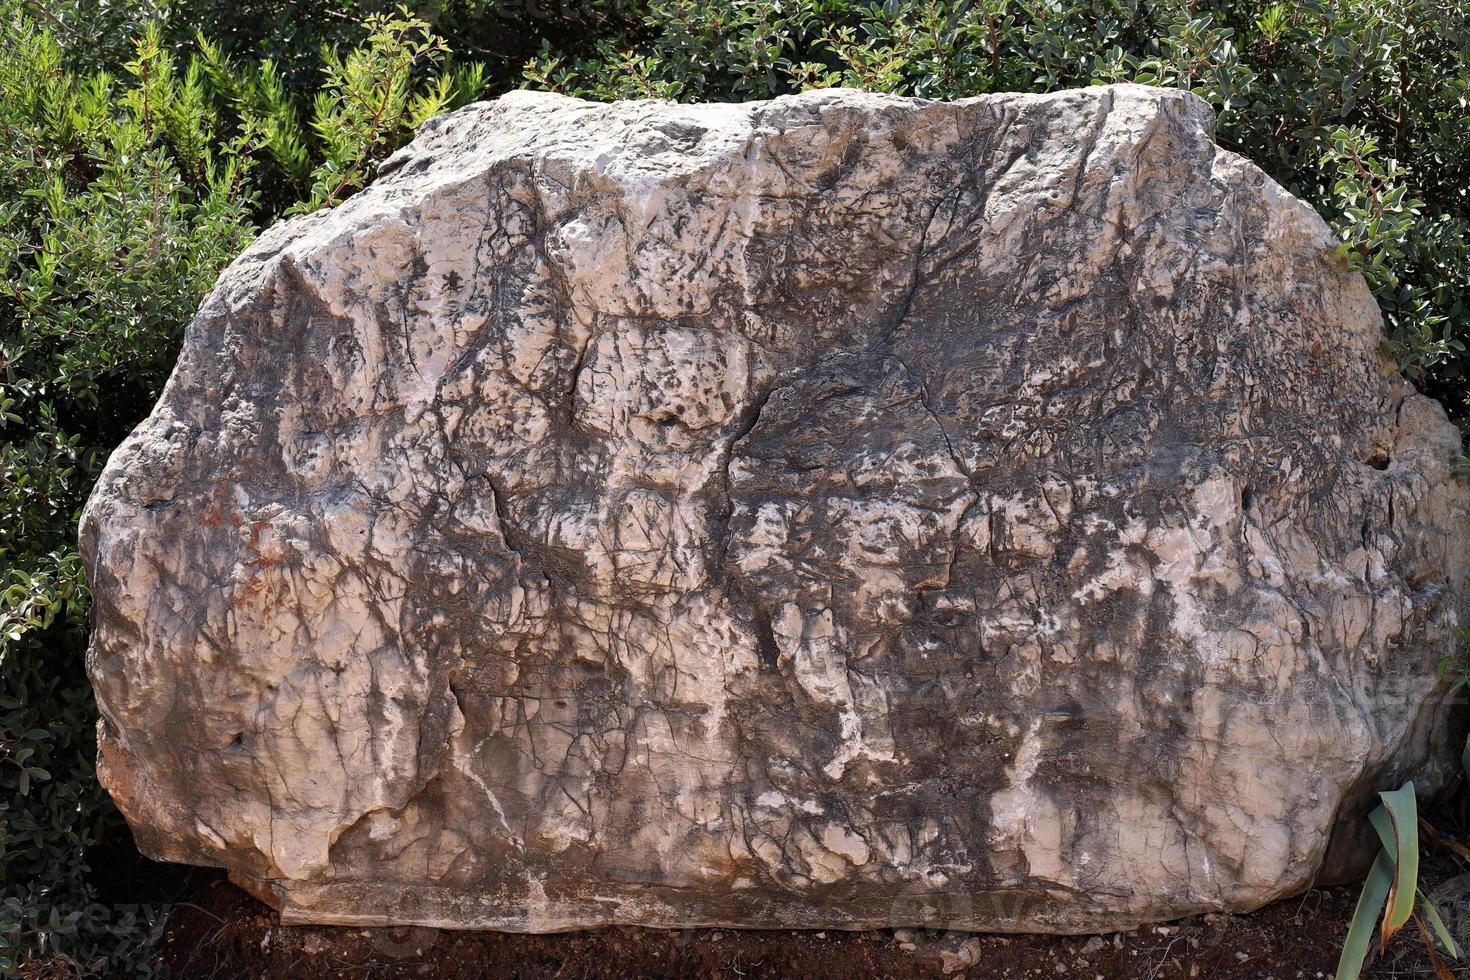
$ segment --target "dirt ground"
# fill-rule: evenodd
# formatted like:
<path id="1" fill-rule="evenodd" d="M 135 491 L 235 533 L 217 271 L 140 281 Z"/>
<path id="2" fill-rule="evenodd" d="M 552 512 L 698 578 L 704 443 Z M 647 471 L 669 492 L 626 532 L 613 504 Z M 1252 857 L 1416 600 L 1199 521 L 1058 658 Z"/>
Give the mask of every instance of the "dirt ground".
<path id="1" fill-rule="evenodd" d="M 1009 937 L 897 931 L 847 933 L 714 930 L 673 931 L 623 928 L 549 936 L 446 932 L 423 929 L 374 929 L 280 926 L 275 915 L 219 876 L 192 892 L 190 904 L 178 906 L 165 931 L 165 956 L 175 976 L 191 978 L 350 978 L 449 977 L 542 978 L 911 978 L 950 977 L 1187 978 L 1330 977 L 1354 897 L 1339 891 L 1320 891 L 1247 917 L 1223 917 L 1094 938 Z"/>
<path id="2" fill-rule="evenodd" d="M 401 928 L 281 926 L 275 913 L 229 882 L 221 871 L 147 862 L 128 844 L 98 859 L 104 902 L 122 907 L 131 902 L 167 910 L 159 952 L 169 975 L 177 980 L 380 980 L 435 978 L 663 980 L 667 978 L 831 978 L 835 980 L 879 980 L 883 978 L 1065 978 L 1069 980 L 1267 980 L 1331 978 L 1356 900 L 1357 888 L 1318 889 L 1245 915 L 1212 915 L 1120 933 L 1086 937 L 976 935 L 936 931 L 805 931 L 609 929 L 552 936 Z M 1447 851 L 1426 841 L 1419 880 L 1459 943 L 1470 947 L 1470 869 Z M 1437 977 L 1412 924 L 1397 937 L 1364 975 L 1377 978 Z M 1449 838 L 1470 844 L 1470 819 L 1464 798 L 1428 817 Z M 76 973 L 36 964 L 22 976 L 38 978 L 76 977 Z M 1470 979 L 1469 960 L 1450 964 L 1454 976 Z"/>
<path id="3" fill-rule="evenodd" d="M 377 978 L 713 978 L 1024 978 L 1057 977 L 1087 980 L 1194 978 L 1331 978 L 1356 897 L 1351 889 L 1321 889 L 1245 916 L 1213 916 L 1097 937 L 976 936 L 937 932 L 887 931 L 849 933 L 718 930 L 673 931 L 629 928 L 540 936 L 399 929 L 281 926 L 277 916 L 213 871 L 195 871 L 175 902 L 164 933 L 163 955 L 174 976 L 194 980 L 337 980 Z M 1434 977 L 1416 936 L 1403 933 L 1376 964 L 1373 977 Z"/>

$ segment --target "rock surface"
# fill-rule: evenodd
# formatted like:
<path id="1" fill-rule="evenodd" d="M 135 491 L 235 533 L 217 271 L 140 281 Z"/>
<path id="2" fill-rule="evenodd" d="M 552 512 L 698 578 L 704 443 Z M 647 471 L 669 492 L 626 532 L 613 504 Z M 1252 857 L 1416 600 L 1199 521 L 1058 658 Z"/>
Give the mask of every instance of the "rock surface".
<path id="1" fill-rule="evenodd" d="M 831 90 L 747 105 L 596 104 L 522 92 L 432 121 L 368 189 L 338 208 L 275 226 L 229 268 L 189 329 L 179 365 L 155 412 L 114 455 L 84 514 L 82 536 L 96 602 L 90 669 L 101 708 L 99 770 L 146 853 L 227 868 L 295 922 L 408 923 L 545 931 L 606 924 L 1099 930 L 1208 910 L 1245 910 L 1310 884 L 1339 815 L 1356 824 L 1369 793 L 1412 776 L 1430 792 L 1453 777 L 1450 720 L 1435 669 L 1468 611 L 1470 492 L 1449 475 L 1460 437 L 1436 404 L 1413 393 L 1379 354 L 1380 312 L 1314 212 L 1213 140 L 1210 110 L 1187 93 L 1119 86 L 946 104 Z"/>

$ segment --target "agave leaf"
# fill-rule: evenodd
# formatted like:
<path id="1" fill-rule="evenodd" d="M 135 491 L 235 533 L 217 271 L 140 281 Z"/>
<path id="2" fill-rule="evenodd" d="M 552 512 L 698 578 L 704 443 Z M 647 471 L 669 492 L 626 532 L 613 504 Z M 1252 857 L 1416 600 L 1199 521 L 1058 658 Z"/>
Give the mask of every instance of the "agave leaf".
<path id="1" fill-rule="evenodd" d="M 1392 865 L 1396 866 L 1397 840 L 1392 819 L 1384 805 L 1381 804 L 1368 814 L 1370 822 L 1377 834 L 1384 852 Z"/>
<path id="2" fill-rule="evenodd" d="M 1374 928 L 1379 912 L 1383 907 L 1394 876 L 1394 865 L 1385 852 L 1379 852 L 1361 891 L 1339 959 L 1335 980 L 1358 980 L 1373 937 Z"/>
<path id="3" fill-rule="evenodd" d="M 1456 959 L 1460 958 L 1459 948 L 1444 924 L 1435 906 L 1421 890 L 1419 894 L 1419 905 L 1433 930 L 1452 958 Z"/>
<path id="4" fill-rule="evenodd" d="M 1385 850 L 1394 858 L 1395 878 L 1388 897 L 1380 944 L 1386 944 L 1395 932 L 1408 922 L 1414 907 L 1414 899 L 1417 891 L 1418 853 L 1417 809 L 1413 782 L 1409 781 L 1397 790 L 1379 793 L 1392 824 L 1393 846 L 1385 840 Z M 1381 839 L 1385 830 L 1382 818 L 1373 821 Z"/>

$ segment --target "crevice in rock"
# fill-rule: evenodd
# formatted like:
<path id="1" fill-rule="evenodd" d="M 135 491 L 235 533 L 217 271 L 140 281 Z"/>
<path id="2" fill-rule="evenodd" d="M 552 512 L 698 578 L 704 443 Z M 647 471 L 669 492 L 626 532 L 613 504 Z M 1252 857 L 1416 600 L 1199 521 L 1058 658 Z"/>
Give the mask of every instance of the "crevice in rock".
<path id="1" fill-rule="evenodd" d="M 1114 95 L 1108 91 L 1100 101 L 1097 115 L 1087 134 L 1084 148 L 1080 158 L 1076 177 L 1073 184 L 1071 201 L 1067 205 L 1069 209 L 1075 208 L 1082 192 L 1082 186 L 1086 176 L 1088 165 L 1106 127 L 1108 118 L 1114 107 Z"/>
<path id="2" fill-rule="evenodd" d="M 742 600 L 751 611 L 751 625 L 756 637 L 758 662 L 763 669 L 775 670 L 779 662 L 779 649 L 775 641 L 769 612 L 741 571 L 728 559 L 732 533 L 730 521 L 735 511 L 729 473 L 737 445 L 752 432 L 772 395 L 781 385 L 779 378 L 746 407 L 722 449 L 723 457 L 717 471 L 717 494 L 723 508 L 714 518 L 709 542 L 716 553 L 709 567 L 716 572 L 716 585 L 721 576 L 733 599 Z"/>
<path id="3" fill-rule="evenodd" d="M 778 667 L 780 651 L 774 637 L 774 633 L 769 614 L 760 604 L 752 602 L 754 614 L 754 624 L 757 640 L 757 656 L 761 667 L 774 670 Z"/>
<path id="4" fill-rule="evenodd" d="M 519 530 L 507 515 L 503 492 L 487 474 L 483 477 L 491 490 L 493 509 L 500 527 L 501 535 L 507 549 L 520 558 L 526 558 L 524 551 L 512 539 L 512 533 Z"/>
<path id="5" fill-rule="evenodd" d="M 961 184 L 954 191 L 941 197 L 927 212 L 920 233 L 919 240 L 915 248 L 907 282 L 904 287 L 904 291 L 895 309 L 883 318 L 874 346 L 875 350 L 890 348 L 895 335 L 908 317 L 915 297 L 922 283 L 923 267 L 928 246 L 930 229 L 941 208 L 954 203 L 964 192 Z M 954 220 L 951 213 L 951 226 Z"/>
<path id="6" fill-rule="evenodd" d="M 577 353 L 568 373 L 568 387 L 564 399 L 565 424 L 572 430 L 576 431 L 576 402 L 581 373 L 591 348 L 601 333 L 594 327 Z M 602 315 L 594 313 L 595 317 Z"/>

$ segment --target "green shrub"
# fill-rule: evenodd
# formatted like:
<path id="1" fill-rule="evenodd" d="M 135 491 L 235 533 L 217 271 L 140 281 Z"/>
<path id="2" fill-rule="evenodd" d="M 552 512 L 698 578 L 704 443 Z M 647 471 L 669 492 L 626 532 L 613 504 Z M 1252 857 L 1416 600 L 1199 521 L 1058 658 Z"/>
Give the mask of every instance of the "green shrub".
<path id="1" fill-rule="evenodd" d="M 369 34 L 367 23 L 370 18 L 395 14 L 401 0 L 330 0 L 324 3 L 295 0 L 147 0 L 171 44 L 190 49 L 199 33 L 207 37 L 234 59 L 255 63 L 270 57 L 279 68 L 284 82 L 293 91 L 314 92 L 319 86 L 329 50 L 361 47 Z M 505 86 L 519 77 L 523 65 L 544 39 L 564 50 L 580 51 L 599 35 L 628 26 L 626 0 L 419 0 L 410 5 L 416 17 L 460 55 L 485 63 L 487 76 Z M 95 0 L 58 0 L 95 8 Z"/>
<path id="2" fill-rule="evenodd" d="M 840 85 L 933 98 L 952 98 L 998 91 L 1037 91 L 1123 80 L 1188 88 L 1218 108 L 1220 141 L 1252 159 L 1323 213 L 1345 242 L 1344 257 L 1361 267 L 1385 312 L 1387 349 L 1407 374 L 1458 418 L 1470 413 L 1470 118 L 1470 4 L 1462 0 L 1308 0 L 1292 3 L 1092 0 L 649 0 L 642 21 L 579 57 L 547 45 L 527 67 L 526 83 L 592 98 L 659 97 L 690 101 L 764 98 L 807 88 Z"/>

